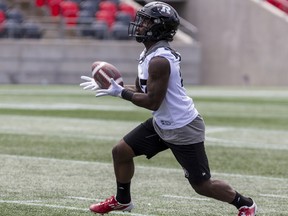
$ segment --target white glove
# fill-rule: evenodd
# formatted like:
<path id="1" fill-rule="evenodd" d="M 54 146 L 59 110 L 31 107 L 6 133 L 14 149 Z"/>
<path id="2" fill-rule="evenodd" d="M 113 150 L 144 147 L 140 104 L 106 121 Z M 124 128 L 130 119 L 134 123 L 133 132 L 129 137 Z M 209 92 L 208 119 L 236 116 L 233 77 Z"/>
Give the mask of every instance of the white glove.
<path id="1" fill-rule="evenodd" d="M 84 90 L 94 90 L 92 91 L 99 89 L 100 89 L 100 88 L 93 78 L 86 76 L 81 76 L 81 79 L 85 80 L 85 82 L 81 83 L 80 86 L 83 87 Z"/>
<path id="2" fill-rule="evenodd" d="M 96 97 L 106 96 L 108 95 L 117 97 L 121 97 L 122 90 L 125 88 L 123 87 L 117 83 L 115 82 L 113 78 L 111 78 L 111 84 L 109 88 L 107 89 L 97 89 L 96 92 Z"/>

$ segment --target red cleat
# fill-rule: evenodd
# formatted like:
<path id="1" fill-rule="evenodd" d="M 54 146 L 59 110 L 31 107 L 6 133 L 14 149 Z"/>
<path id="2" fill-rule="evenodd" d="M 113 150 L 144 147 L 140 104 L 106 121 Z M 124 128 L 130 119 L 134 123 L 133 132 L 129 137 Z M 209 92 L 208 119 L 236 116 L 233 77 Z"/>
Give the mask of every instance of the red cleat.
<path id="1" fill-rule="evenodd" d="M 128 211 L 130 212 L 134 207 L 133 203 L 131 202 L 127 204 L 122 204 L 117 201 L 114 196 L 111 196 L 111 197 L 107 199 L 103 202 L 98 203 L 96 204 L 92 204 L 90 207 L 90 211 L 94 212 L 95 213 L 103 214 L 108 213 L 111 211 Z"/>
<path id="2" fill-rule="evenodd" d="M 257 206 L 255 202 L 252 203 L 254 204 L 250 207 L 244 206 L 239 209 L 239 213 L 238 216 L 256 216 Z"/>

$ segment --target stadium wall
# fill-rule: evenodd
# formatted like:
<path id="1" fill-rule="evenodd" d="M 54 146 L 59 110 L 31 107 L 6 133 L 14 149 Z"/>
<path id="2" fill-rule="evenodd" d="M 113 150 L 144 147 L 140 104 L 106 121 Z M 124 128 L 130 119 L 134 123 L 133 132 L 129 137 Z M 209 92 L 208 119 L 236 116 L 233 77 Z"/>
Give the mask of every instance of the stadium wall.
<path id="1" fill-rule="evenodd" d="M 0 41 L 0 84 L 78 84 L 81 82 L 80 75 L 91 75 L 91 66 L 94 61 L 100 60 L 109 62 L 118 67 L 122 74 L 126 84 L 135 83 L 138 59 L 140 53 L 143 49 L 143 45 L 133 41 L 121 41 L 81 40 L 71 40 L 67 39 L 63 40 L 52 39 L 32 40 L 10 40 L 4 39 Z M 194 42 L 190 44 L 179 42 L 172 42 L 171 46 L 182 54 L 182 72 L 184 80 L 184 84 L 200 84 L 199 68 L 200 62 L 200 48 L 199 44 Z"/>
<path id="2" fill-rule="evenodd" d="M 201 83 L 207 85 L 236 85 L 273 86 L 288 86 L 288 66 L 287 62 L 288 56 L 288 17 L 282 12 L 263 0 L 188 0 L 183 8 L 183 16 L 197 27 L 199 31 L 198 36 L 202 48 Z"/>

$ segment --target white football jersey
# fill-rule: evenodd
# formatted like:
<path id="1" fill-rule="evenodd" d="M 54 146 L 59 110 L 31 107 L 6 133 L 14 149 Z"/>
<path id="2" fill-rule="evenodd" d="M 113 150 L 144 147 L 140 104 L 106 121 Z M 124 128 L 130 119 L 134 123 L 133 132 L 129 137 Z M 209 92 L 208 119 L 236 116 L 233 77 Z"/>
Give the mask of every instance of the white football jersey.
<path id="1" fill-rule="evenodd" d="M 182 127 L 186 125 L 196 118 L 198 114 L 198 112 L 194 106 L 193 99 L 187 96 L 185 88 L 183 86 L 183 81 L 181 75 L 180 68 L 180 64 L 181 58 L 180 54 L 171 49 L 166 41 L 161 41 L 156 44 L 146 53 L 146 49 L 141 53 L 139 62 L 138 69 L 139 84 L 143 92 L 147 92 L 147 81 L 149 73 L 148 72 L 148 68 L 151 58 L 158 56 L 165 57 L 169 61 L 170 65 L 170 76 L 167 90 L 166 95 L 160 106 L 158 110 L 152 112 L 154 120 L 161 129 L 173 129 Z"/>

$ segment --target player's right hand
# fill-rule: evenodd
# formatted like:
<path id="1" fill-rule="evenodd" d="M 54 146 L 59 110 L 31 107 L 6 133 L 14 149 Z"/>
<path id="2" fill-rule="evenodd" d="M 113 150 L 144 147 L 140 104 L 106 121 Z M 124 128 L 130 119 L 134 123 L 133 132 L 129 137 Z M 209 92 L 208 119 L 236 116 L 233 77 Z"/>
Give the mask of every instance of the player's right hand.
<path id="1" fill-rule="evenodd" d="M 110 96 L 121 97 L 121 94 L 124 88 L 125 87 L 123 87 L 117 83 L 115 81 L 112 77 L 111 79 L 111 84 L 109 88 L 107 89 L 97 89 L 96 92 L 96 97 L 100 97 L 110 95 Z"/>

